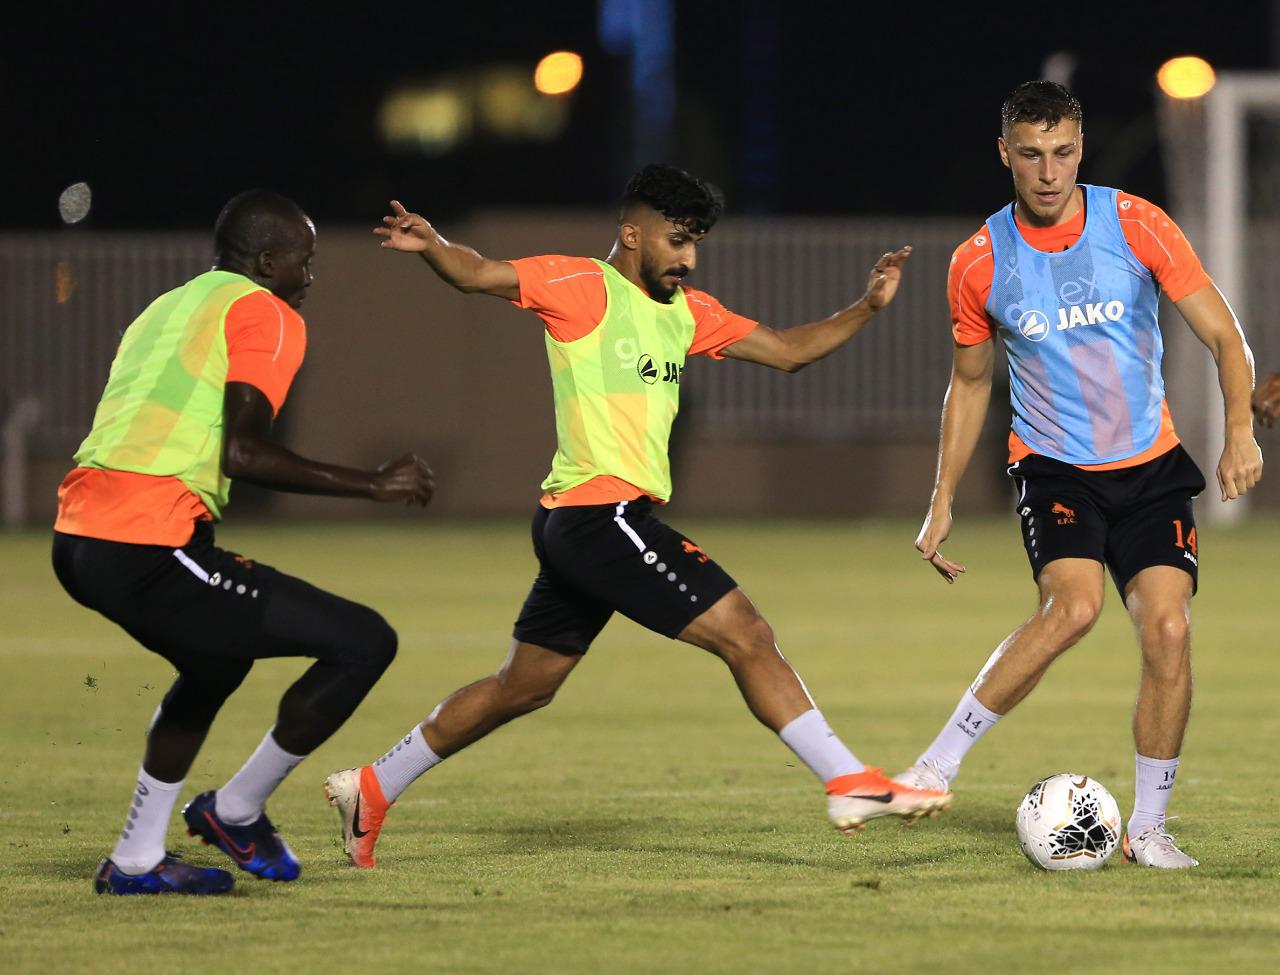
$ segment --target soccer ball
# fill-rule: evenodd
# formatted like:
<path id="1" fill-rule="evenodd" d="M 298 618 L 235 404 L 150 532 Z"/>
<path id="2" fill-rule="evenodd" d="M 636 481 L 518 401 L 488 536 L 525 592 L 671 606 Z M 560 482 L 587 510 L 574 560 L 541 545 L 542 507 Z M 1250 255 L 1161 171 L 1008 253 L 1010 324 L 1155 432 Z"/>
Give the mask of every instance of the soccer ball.
<path id="1" fill-rule="evenodd" d="M 1099 869 L 1115 850 L 1121 837 L 1121 820 L 1116 800 L 1102 784 L 1086 776 L 1061 772 L 1034 785 L 1019 806 L 1016 817 L 1017 832 L 1022 851 L 1033 864 L 1047 870 Z"/>

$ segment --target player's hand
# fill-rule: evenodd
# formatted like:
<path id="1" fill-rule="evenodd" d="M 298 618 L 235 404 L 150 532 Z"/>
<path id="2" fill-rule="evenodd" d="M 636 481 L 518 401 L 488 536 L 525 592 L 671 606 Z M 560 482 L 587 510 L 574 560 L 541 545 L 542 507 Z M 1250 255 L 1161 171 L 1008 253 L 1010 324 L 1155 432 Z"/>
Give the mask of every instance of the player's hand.
<path id="1" fill-rule="evenodd" d="M 381 502 L 403 501 L 407 505 L 417 504 L 425 507 L 432 498 L 435 488 L 434 476 L 426 461 L 409 452 L 382 465 L 374 476 L 371 496 L 373 500 Z"/>
<path id="2" fill-rule="evenodd" d="M 1267 377 L 1255 390 L 1252 399 L 1252 408 L 1256 419 L 1269 428 L 1273 426 L 1280 412 L 1280 372 L 1276 372 Z"/>
<path id="3" fill-rule="evenodd" d="M 1263 465 L 1262 453 L 1250 431 L 1228 436 L 1217 470 L 1222 502 L 1240 497 L 1257 484 L 1261 477 Z"/>
<path id="4" fill-rule="evenodd" d="M 953 522 L 948 506 L 934 505 L 930 510 L 915 541 L 915 546 L 920 553 L 949 584 L 954 584 L 959 575 L 967 571 L 964 565 L 950 561 L 940 553 L 939 547 L 948 537 Z"/>
<path id="5" fill-rule="evenodd" d="M 434 234 L 433 228 L 421 215 L 408 212 L 399 201 L 391 200 L 390 204 L 395 213 L 383 217 L 384 226 L 374 228 L 372 232 L 383 238 L 380 247 L 409 252 L 420 252 L 425 250 Z"/>
<path id="6" fill-rule="evenodd" d="M 878 311 L 888 305 L 896 294 L 902 275 L 902 267 L 912 252 L 912 247 L 908 245 L 894 252 L 884 254 L 876 263 L 870 275 L 865 299 L 872 311 Z"/>

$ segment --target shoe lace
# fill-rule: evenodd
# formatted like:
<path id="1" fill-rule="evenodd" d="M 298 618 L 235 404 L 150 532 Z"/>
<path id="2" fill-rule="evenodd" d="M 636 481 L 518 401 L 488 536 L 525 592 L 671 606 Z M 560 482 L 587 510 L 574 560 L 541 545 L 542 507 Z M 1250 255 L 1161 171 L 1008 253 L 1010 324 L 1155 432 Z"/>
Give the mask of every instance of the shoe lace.
<path id="1" fill-rule="evenodd" d="M 923 787 L 934 790 L 949 791 L 949 781 L 940 764 L 936 760 L 926 759 L 920 763 L 918 767 L 922 774 L 918 775 L 918 779 Z"/>
<path id="2" fill-rule="evenodd" d="M 1166 817 L 1165 822 L 1145 828 L 1137 837 L 1138 842 L 1150 843 L 1169 851 L 1181 853 L 1172 834 L 1166 828 L 1167 823 L 1178 818 L 1177 816 Z"/>

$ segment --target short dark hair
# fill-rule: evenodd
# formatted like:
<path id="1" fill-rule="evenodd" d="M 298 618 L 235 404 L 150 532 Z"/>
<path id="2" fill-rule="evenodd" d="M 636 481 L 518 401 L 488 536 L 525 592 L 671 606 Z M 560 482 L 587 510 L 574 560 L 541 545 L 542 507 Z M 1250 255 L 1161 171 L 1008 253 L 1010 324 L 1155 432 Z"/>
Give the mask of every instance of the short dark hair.
<path id="1" fill-rule="evenodd" d="M 1041 80 L 1025 82 L 1017 86 L 1004 101 L 1001 108 L 1001 132 L 1006 135 L 1014 124 L 1022 122 L 1042 123 L 1045 128 L 1053 128 L 1065 117 L 1074 120 L 1083 127 L 1083 111 L 1079 100 L 1065 87 L 1055 82 Z"/>
<path id="2" fill-rule="evenodd" d="M 237 264 L 249 263 L 265 250 L 287 250 L 302 243 L 303 236 L 299 231 L 308 225 L 308 218 L 300 206 L 292 200 L 268 189 L 252 189 L 236 195 L 223 208 L 216 221 L 214 230 L 215 250 L 220 259 Z"/>
<path id="3" fill-rule="evenodd" d="M 647 165 L 634 175 L 628 183 L 620 204 L 623 213 L 635 203 L 646 204 L 689 233 L 705 233 L 713 227 L 723 212 L 724 200 L 722 193 L 716 186 L 672 165 L 658 163 Z"/>

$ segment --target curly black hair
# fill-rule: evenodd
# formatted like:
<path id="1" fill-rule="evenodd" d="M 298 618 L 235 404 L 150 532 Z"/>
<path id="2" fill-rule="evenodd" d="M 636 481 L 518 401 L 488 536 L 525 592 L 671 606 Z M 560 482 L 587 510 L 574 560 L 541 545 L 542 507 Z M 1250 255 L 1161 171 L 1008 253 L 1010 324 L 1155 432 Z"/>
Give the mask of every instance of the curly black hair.
<path id="1" fill-rule="evenodd" d="M 1020 122 L 1039 122 L 1049 129 L 1055 126 L 1064 118 L 1075 120 L 1083 128 L 1083 113 L 1081 103 L 1067 88 L 1054 82 L 1041 80 L 1025 82 L 1017 86 L 1004 101 L 1001 108 L 1001 130 L 1006 136 L 1013 125 Z"/>
<path id="2" fill-rule="evenodd" d="M 630 179 L 620 202 L 622 212 L 635 203 L 642 203 L 654 209 L 683 229 L 691 233 L 705 233 L 711 229 L 722 214 L 724 207 L 723 195 L 717 187 L 673 165 L 658 163 L 645 166 Z"/>

